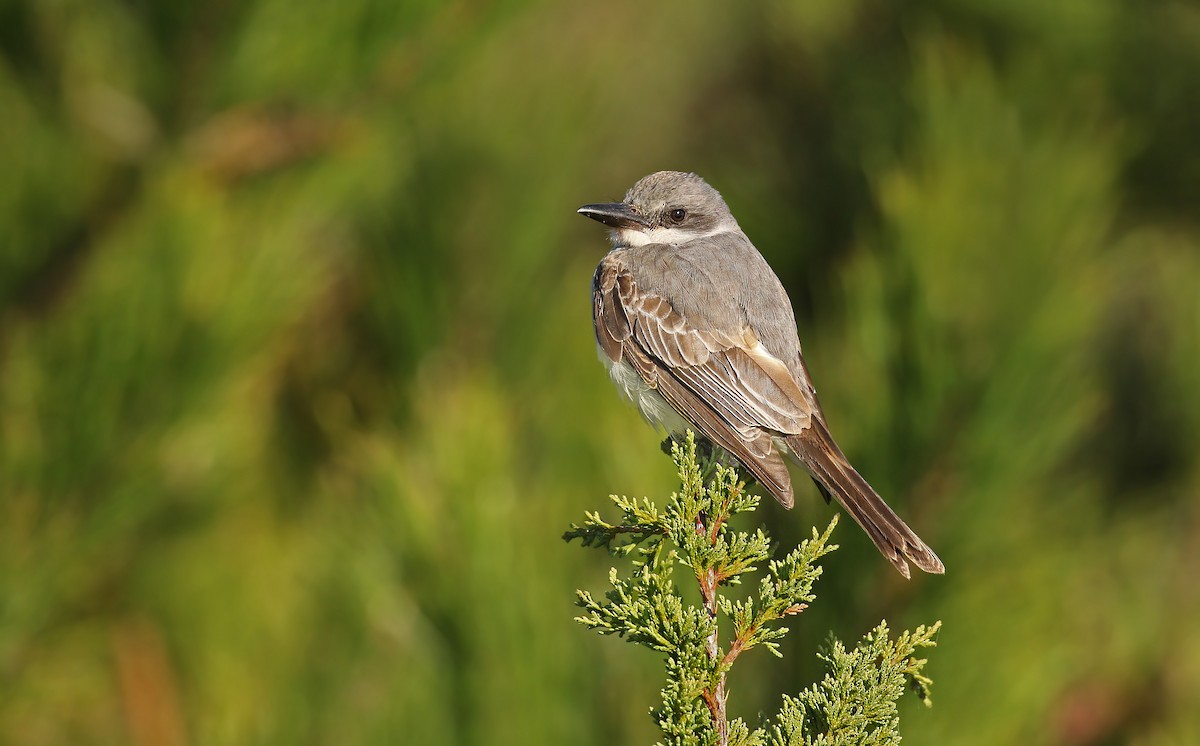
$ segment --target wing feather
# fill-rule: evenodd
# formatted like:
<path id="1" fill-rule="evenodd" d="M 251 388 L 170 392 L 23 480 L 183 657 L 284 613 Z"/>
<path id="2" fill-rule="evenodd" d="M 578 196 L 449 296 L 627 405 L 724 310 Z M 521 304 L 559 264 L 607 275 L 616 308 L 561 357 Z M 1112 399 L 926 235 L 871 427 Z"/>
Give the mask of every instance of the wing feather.
<path id="1" fill-rule="evenodd" d="M 755 476 L 758 481 L 785 507 L 792 507 L 794 500 L 790 476 L 781 455 L 774 447 L 769 435 L 760 431 L 754 439 L 748 439 L 730 427 L 705 400 L 663 369 L 642 350 L 635 345 L 629 345 L 626 360 L 648 382 L 652 382 L 662 397 L 685 419 L 696 427 L 700 433 L 732 455 Z"/>
<path id="2" fill-rule="evenodd" d="M 622 358 L 622 344 L 631 336 L 631 326 L 615 290 L 617 282 L 616 268 L 606 263 L 601 263 L 593 277 L 593 303 L 594 325 L 597 342 L 607 357 L 615 363 Z"/>
<path id="3" fill-rule="evenodd" d="M 662 363 L 675 377 L 694 391 L 706 394 L 703 398 L 734 427 L 747 434 L 754 429 L 765 428 L 785 434 L 795 434 L 805 430 L 816 407 L 814 400 L 797 383 L 785 364 L 770 354 L 748 327 L 732 330 L 706 330 L 692 327 L 666 298 L 641 290 L 626 269 L 618 269 L 617 295 L 631 328 L 631 338 L 649 355 Z"/>
<path id="4" fill-rule="evenodd" d="M 777 435 L 798 434 L 808 427 L 817 405 L 794 380 L 784 364 L 768 352 L 748 327 L 731 330 L 694 328 L 665 297 L 643 291 L 619 259 L 611 255 L 601 262 L 593 282 L 593 302 L 597 340 L 606 356 L 614 362 L 626 362 L 678 412 L 715 443 L 739 459 L 783 505 L 792 505 L 792 488 L 786 466 L 772 439 Z"/>

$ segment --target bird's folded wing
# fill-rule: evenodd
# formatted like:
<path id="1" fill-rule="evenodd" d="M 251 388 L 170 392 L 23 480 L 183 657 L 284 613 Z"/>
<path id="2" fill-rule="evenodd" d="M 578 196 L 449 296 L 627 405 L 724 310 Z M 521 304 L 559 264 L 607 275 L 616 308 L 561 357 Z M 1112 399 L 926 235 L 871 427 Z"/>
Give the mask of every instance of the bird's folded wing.
<path id="1" fill-rule="evenodd" d="M 790 480 L 771 439 L 774 434 L 798 434 L 808 427 L 816 408 L 815 399 L 800 386 L 786 365 L 764 348 L 752 329 L 745 326 L 729 329 L 697 328 L 664 298 L 640 288 L 629 272 L 619 265 L 602 263 L 594 282 L 594 308 L 597 338 L 601 347 L 613 361 L 624 359 L 677 410 L 710 438 L 744 462 L 761 480 L 777 482 L 780 491 L 772 490 L 781 501 L 790 502 Z"/>
<path id="2" fill-rule="evenodd" d="M 752 329 L 742 323 L 733 328 L 704 328 L 682 315 L 667 299 L 639 287 L 627 269 L 619 266 L 602 265 L 597 277 L 594 299 L 598 340 L 610 358 L 619 361 L 622 348 L 633 342 L 661 368 L 696 394 L 745 437 L 752 438 L 755 430 L 764 428 L 780 434 L 796 434 L 807 428 L 817 406 L 813 395 L 798 383 L 789 368 L 764 347 Z"/>

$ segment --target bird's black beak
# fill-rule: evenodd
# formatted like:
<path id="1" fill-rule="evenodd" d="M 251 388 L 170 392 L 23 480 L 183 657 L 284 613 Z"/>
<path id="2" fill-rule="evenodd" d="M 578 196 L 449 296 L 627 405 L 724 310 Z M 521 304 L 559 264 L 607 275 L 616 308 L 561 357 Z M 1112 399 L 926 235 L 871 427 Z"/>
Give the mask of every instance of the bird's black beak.
<path id="1" fill-rule="evenodd" d="M 646 228 L 649 224 L 647 220 L 633 210 L 631 206 L 625 203 L 602 203 L 584 205 L 577 210 L 578 213 L 602 223 L 613 228 Z"/>

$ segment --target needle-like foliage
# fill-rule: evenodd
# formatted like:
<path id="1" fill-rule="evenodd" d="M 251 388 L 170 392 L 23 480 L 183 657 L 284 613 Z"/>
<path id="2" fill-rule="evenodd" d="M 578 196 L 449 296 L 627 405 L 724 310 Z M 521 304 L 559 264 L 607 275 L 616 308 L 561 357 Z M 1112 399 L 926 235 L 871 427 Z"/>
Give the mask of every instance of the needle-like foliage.
<path id="1" fill-rule="evenodd" d="M 609 574 L 610 589 L 601 600 L 579 589 L 577 603 L 585 612 L 576 620 L 602 635 L 615 634 L 664 654 L 666 679 L 661 705 L 651 711 L 668 745 L 798 746 L 802 744 L 894 744 L 900 740 L 896 701 L 910 687 L 928 704 L 931 681 L 922 673 L 926 661 L 914 655 L 919 648 L 933 646 L 940 622 L 892 637 L 883 621 L 851 651 L 834 639 L 819 656 L 828 670 L 823 680 L 792 697 L 786 695 L 777 717 L 757 728 L 726 716 L 727 674 L 742 653 L 759 645 L 778 657 L 778 641 L 789 631 L 782 621 L 803 611 L 815 598 L 812 587 L 823 571 L 816 561 L 838 547 L 829 541 L 837 519 L 777 561 L 771 558 L 771 540 L 761 528 L 751 533 L 730 528 L 731 517 L 756 510 L 760 498 L 748 491 L 733 469 L 699 458 L 693 434 L 673 444 L 671 450 L 682 484 L 661 509 L 646 498 L 611 497 L 622 515 L 619 523 L 608 523 L 595 512 L 588 512 L 582 525 L 573 524 L 563 538 L 607 549 L 613 557 L 631 560 L 626 574 L 614 567 Z M 723 592 L 762 566 L 766 569 L 755 592 L 743 600 L 733 600 Z M 700 605 L 686 602 L 674 574 L 683 567 L 700 589 Z M 730 638 L 722 643 L 721 628 L 730 629 Z"/>

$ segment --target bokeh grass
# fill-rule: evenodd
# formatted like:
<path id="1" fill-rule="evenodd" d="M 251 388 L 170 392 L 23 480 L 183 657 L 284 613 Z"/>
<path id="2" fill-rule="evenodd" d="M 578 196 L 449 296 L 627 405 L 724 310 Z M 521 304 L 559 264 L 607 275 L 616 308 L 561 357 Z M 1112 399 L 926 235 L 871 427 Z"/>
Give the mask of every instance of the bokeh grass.
<path id="1" fill-rule="evenodd" d="M 809 363 L 836 434 L 857 465 L 946 560 L 947 576 L 902 582 L 849 525 L 781 665 L 748 666 L 730 681 L 732 714 L 752 718 L 816 674 L 810 651 L 828 630 L 854 640 L 885 616 L 897 628 L 941 618 L 945 626 L 930 668 L 938 707 L 904 714 L 912 743 L 1176 744 L 1200 741 L 1200 602 L 1193 570 L 1200 561 L 1200 220 L 1200 12 L 1189 2 L 836 2 L 555 4 L 543 2 L 205 3 L 4 0 L 0 18 L 0 742 L 17 744 L 636 743 L 653 739 L 654 662 L 587 638 L 572 624 L 574 587 L 595 587 L 608 566 L 560 542 L 561 529 L 613 492 L 663 495 L 672 488 L 672 464 L 596 363 L 587 288 L 605 239 L 574 207 L 619 196 L 637 177 L 662 168 L 694 169 L 714 183 L 792 292 Z M 794 544 L 830 510 L 803 487 L 795 511 L 763 510 L 777 537 Z"/>

